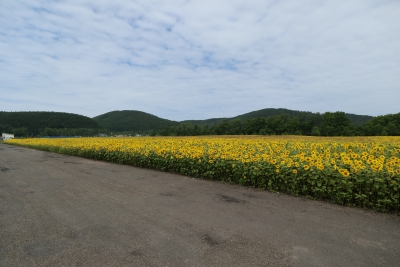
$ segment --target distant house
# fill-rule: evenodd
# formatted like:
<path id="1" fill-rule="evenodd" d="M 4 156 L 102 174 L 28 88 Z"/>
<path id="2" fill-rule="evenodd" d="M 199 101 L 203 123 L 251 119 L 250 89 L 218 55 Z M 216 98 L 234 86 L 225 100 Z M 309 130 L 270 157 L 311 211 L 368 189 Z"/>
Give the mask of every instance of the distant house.
<path id="1" fill-rule="evenodd" d="M 14 138 L 14 134 L 2 133 L 2 139 L 5 140 L 11 139 Z"/>

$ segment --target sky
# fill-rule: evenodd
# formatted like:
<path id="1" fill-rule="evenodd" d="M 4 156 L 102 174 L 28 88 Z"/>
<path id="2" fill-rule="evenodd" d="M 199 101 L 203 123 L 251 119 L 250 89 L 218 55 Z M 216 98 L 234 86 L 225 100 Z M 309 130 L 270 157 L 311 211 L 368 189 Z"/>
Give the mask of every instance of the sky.
<path id="1" fill-rule="evenodd" d="M 222 117 L 232 117 L 245 113 L 266 108 L 283 108 L 313 112 L 342 111 L 349 113 L 374 116 L 400 112 L 400 0 L 342 0 L 332 1 L 310 0 L 272 0 L 139 0 L 135 1 L 121 0 L 39 0 L 0 0 L 0 111 L 53 111 L 73 113 L 93 117 L 115 110 L 139 110 L 167 119 L 178 121 Z"/>

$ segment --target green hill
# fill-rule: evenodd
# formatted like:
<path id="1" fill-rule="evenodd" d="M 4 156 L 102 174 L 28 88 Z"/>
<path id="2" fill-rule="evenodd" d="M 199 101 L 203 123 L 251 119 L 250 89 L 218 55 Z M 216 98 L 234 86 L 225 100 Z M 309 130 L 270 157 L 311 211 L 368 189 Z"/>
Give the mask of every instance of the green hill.
<path id="1" fill-rule="evenodd" d="M 367 122 L 375 118 L 375 117 L 367 115 L 359 115 L 346 113 L 346 115 L 355 126 L 360 126 Z"/>
<path id="2" fill-rule="evenodd" d="M 153 131 L 159 132 L 168 128 L 183 128 L 179 130 L 185 131 L 186 126 L 194 127 L 196 125 L 202 127 L 209 126 L 211 127 L 224 126 L 224 123 L 238 124 L 243 124 L 247 121 L 262 117 L 263 118 L 282 116 L 289 116 L 293 118 L 297 118 L 299 122 L 320 121 L 322 114 L 296 110 L 269 108 L 255 111 L 228 118 L 215 118 L 203 120 L 187 120 L 179 122 L 161 118 L 148 113 L 133 110 L 113 111 L 91 118 L 76 114 L 57 112 L 0 112 L 0 132 L 6 132 L 15 133 L 19 136 L 36 135 L 78 135 L 89 136 L 95 134 L 102 130 L 121 132 L 149 133 Z M 380 131 L 384 134 L 386 132 L 390 133 L 394 132 L 393 123 L 397 128 L 396 115 L 385 117 L 378 117 L 374 119 L 374 123 L 365 124 L 375 117 L 370 116 L 351 114 L 345 114 L 355 126 L 367 125 L 362 130 L 369 134 Z M 393 122 L 383 131 L 387 124 L 386 120 Z"/>
<path id="3" fill-rule="evenodd" d="M 206 125 L 210 126 L 212 125 L 216 125 L 220 123 L 225 120 L 229 120 L 232 118 L 211 118 L 213 119 L 199 120 L 188 120 L 182 121 L 179 123 L 184 124 L 189 124 L 202 126 L 206 126 Z"/>
<path id="4" fill-rule="evenodd" d="M 179 122 L 161 118 L 148 113 L 133 110 L 115 111 L 110 112 L 94 117 L 93 120 L 94 120 L 105 129 L 112 131 L 119 132 L 127 131 L 139 133 L 148 133 L 152 130 L 157 131 L 164 129 L 167 127 L 177 127 L 184 124 L 203 126 L 214 126 L 219 124 L 224 121 L 229 121 L 238 120 L 245 121 L 261 117 L 265 118 L 278 115 L 286 114 L 299 119 L 308 120 L 312 118 L 317 113 L 284 109 L 269 108 L 247 113 L 230 118 L 215 118 L 203 120 L 187 120 Z M 345 114 L 355 126 L 361 125 L 365 122 L 373 118 L 372 116 L 367 116 L 351 114 Z"/>
<path id="5" fill-rule="evenodd" d="M 309 116 L 313 114 L 312 112 L 299 111 L 286 109 L 278 108 L 280 109 L 270 108 L 266 108 L 268 109 L 264 109 L 247 113 L 234 117 L 234 119 L 238 119 L 245 120 L 251 119 L 259 117 L 266 117 L 284 114 L 288 114 L 289 115 L 298 117 L 303 115 L 304 116 Z"/>
<path id="6" fill-rule="evenodd" d="M 202 120 L 190 120 L 182 121 L 182 123 L 186 123 L 190 124 L 203 126 L 207 125 L 212 126 L 210 125 L 215 125 L 220 123 L 224 120 L 230 121 L 231 120 L 239 119 L 243 121 L 260 117 L 268 118 L 267 117 L 285 114 L 299 118 L 303 118 L 306 120 L 312 117 L 315 113 L 310 112 L 306 111 L 301 111 L 285 109 L 281 108 L 278 109 L 272 108 L 265 109 L 254 111 L 240 115 L 230 118 L 217 118 Z M 346 115 L 355 126 L 359 126 L 375 117 L 372 116 L 364 115 L 360 115 L 350 114 L 346 113 Z"/>
<path id="7" fill-rule="evenodd" d="M 147 132 L 153 130 L 160 130 L 166 127 L 171 126 L 177 126 L 180 124 L 178 122 L 160 118 L 158 117 L 144 112 L 131 110 L 126 110 L 122 111 L 115 111 L 109 112 L 95 117 L 92 119 L 104 128 L 113 131 L 131 131 L 140 133 L 141 132 Z"/>
<path id="8" fill-rule="evenodd" d="M 381 116 L 378 116 L 368 121 L 360 127 L 361 132 L 365 135 L 370 136 L 379 135 L 388 136 L 386 135 L 395 136 L 399 136 L 400 134 L 400 113 L 396 113 L 398 114 L 389 114 Z"/>
<path id="9" fill-rule="evenodd" d="M 68 113 L 58 112 L 0 112 L 0 131 L 12 131 L 16 129 L 21 129 L 23 128 L 25 132 L 36 135 L 45 128 L 60 129 L 100 129 L 101 127 L 97 122 L 86 116 Z"/>
<path id="10" fill-rule="evenodd" d="M 309 116 L 313 114 L 312 112 L 297 111 L 293 110 L 284 109 L 266 108 L 268 109 L 264 109 L 247 113 L 233 117 L 229 118 L 217 118 L 202 120 L 190 120 L 182 121 L 182 123 L 187 123 L 195 125 L 201 125 L 199 126 L 209 125 L 209 126 L 218 124 L 225 120 L 229 121 L 237 119 L 244 121 L 260 117 L 268 117 L 277 115 L 286 114 L 293 116 L 299 117 L 300 116 Z"/>

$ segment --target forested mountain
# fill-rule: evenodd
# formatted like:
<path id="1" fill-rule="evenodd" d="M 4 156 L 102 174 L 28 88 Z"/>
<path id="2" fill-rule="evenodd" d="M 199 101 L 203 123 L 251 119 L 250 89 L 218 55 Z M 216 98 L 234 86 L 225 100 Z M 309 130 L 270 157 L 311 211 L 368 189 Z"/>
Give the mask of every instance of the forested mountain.
<path id="1" fill-rule="evenodd" d="M 284 114 L 289 115 L 292 117 L 295 117 L 300 120 L 308 120 L 314 115 L 320 113 L 314 113 L 307 111 L 301 111 L 285 109 L 281 108 L 277 109 L 273 108 L 269 108 L 265 109 L 259 110 L 240 115 L 230 118 L 217 118 L 202 120 L 188 120 L 180 122 L 184 123 L 202 126 L 208 125 L 209 126 L 216 125 L 220 123 L 225 120 L 229 121 L 238 119 L 244 121 L 255 118 L 262 117 L 266 118 L 272 116 L 276 116 Z M 351 114 L 345 113 L 345 114 L 355 126 L 359 126 L 375 117 L 372 116 Z"/>
<path id="2" fill-rule="evenodd" d="M 312 115 L 313 113 L 312 112 L 298 111 L 279 108 L 281 109 L 270 108 L 266 108 L 268 109 L 264 109 L 247 113 L 233 117 L 229 118 L 217 118 L 202 120 L 189 120 L 183 121 L 180 123 L 184 123 L 203 126 L 207 125 L 209 126 L 216 125 L 220 123 L 225 120 L 229 121 L 236 120 L 246 121 L 247 120 L 256 118 L 260 117 L 264 117 L 266 118 L 272 116 L 285 114 L 298 117 L 307 117 Z"/>
<path id="3" fill-rule="evenodd" d="M 168 127 L 157 133 L 161 135 L 236 135 L 244 134 L 249 135 L 255 134 L 267 135 L 302 135 L 325 136 L 346 136 L 383 135 L 400 135 L 400 114 L 380 116 L 370 120 L 358 127 L 350 118 L 352 118 L 359 124 L 365 119 L 369 119 L 369 116 L 361 116 L 340 112 L 310 113 L 306 112 L 279 113 L 274 113 L 278 115 L 257 116 L 261 114 L 268 114 L 263 110 L 258 112 L 254 112 L 242 115 L 246 119 L 240 119 L 241 115 L 233 118 L 219 120 L 216 124 L 208 125 L 200 125 L 196 124 L 182 123 L 177 127 Z"/>
<path id="4" fill-rule="evenodd" d="M 368 121 L 372 120 L 374 118 L 373 116 L 365 115 L 360 115 L 345 113 L 346 115 L 355 126 L 360 126 L 367 122 Z"/>
<path id="5" fill-rule="evenodd" d="M 229 120 L 232 118 L 211 118 L 213 119 L 197 120 L 185 120 L 180 122 L 180 124 L 197 125 L 202 126 L 206 126 L 216 125 L 220 123 L 225 120 Z"/>
<path id="6" fill-rule="evenodd" d="M 367 136 L 384 135 L 396 136 L 400 135 L 400 113 L 396 113 L 398 114 L 390 114 L 382 116 L 378 116 L 368 121 L 360 127 L 360 133 Z"/>
<path id="7" fill-rule="evenodd" d="M 260 117 L 267 117 L 285 114 L 296 117 L 302 117 L 307 118 L 314 114 L 312 112 L 302 111 L 293 110 L 278 108 L 280 109 L 270 108 L 266 108 L 268 109 L 264 109 L 247 113 L 235 117 L 232 119 L 240 119 L 245 120 L 252 119 Z"/>
<path id="8" fill-rule="evenodd" d="M 120 131 L 118 132 L 127 131 L 136 132 L 140 133 L 153 130 L 157 131 L 170 126 L 178 126 L 179 122 L 163 119 L 153 115 L 144 112 L 131 110 L 126 110 L 122 111 L 115 111 L 109 112 L 95 117 L 92 119 L 104 128 L 113 131 Z"/>
<path id="9" fill-rule="evenodd" d="M 230 118 L 216 118 L 205 120 L 188 120 L 179 122 L 160 118 L 151 114 L 135 110 L 113 111 L 97 116 L 92 119 L 81 115 L 57 112 L 0 112 L 0 132 L 6 132 L 13 133 L 17 136 L 72 136 L 76 135 L 91 136 L 99 133 L 128 134 L 144 134 L 172 136 L 177 135 L 228 135 L 251 134 L 290 134 L 324 136 L 379 135 L 400 135 L 400 114 L 391 114 L 377 117 L 349 114 L 342 112 L 313 113 L 311 112 L 269 108 L 243 114 Z"/>
<path id="10" fill-rule="evenodd" d="M 94 118 L 103 128 L 113 132 L 140 133 L 169 136 L 180 135 L 221 135 L 254 134 L 288 134 L 332 136 L 351 135 L 362 135 L 363 131 L 357 127 L 374 117 L 351 114 L 347 114 L 343 112 L 327 112 L 323 114 L 309 112 L 284 109 L 274 109 L 270 108 L 251 112 L 230 118 L 216 118 L 204 120 L 188 120 L 179 122 L 163 119 L 147 113 L 138 111 L 114 111 L 98 116 Z"/>
<path id="11" fill-rule="evenodd" d="M 91 132 L 95 132 L 102 127 L 97 122 L 90 118 L 82 115 L 58 112 L 0 112 L 0 132 L 12 132 L 18 136 L 39 135 L 42 131 L 43 135 L 52 135 L 49 129 L 52 129 L 53 133 L 55 129 L 65 129 L 65 133 L 69 130 L 70 134 L 77 134 L 78 129 L 86 133 L 90 128 Z M 43 133 L 45 130 L 49 133 Z M 72 133 L 71 129 L 75 129 Z M 59 135 L 58 132 L 55 134 Z"/>

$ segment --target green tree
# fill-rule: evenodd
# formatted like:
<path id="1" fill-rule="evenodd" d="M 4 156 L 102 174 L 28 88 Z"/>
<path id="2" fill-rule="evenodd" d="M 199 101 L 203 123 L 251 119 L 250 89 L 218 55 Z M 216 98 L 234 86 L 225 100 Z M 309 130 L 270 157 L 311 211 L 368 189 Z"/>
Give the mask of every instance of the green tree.
<path id="1" fill-rule="evenodd" d="M 205 125 L 202 130 L 203 135 L 211 135 L 212 133 L 212 131 L 208 125 Z"/>
<path id="2" fill-rule="evenodd" d="M 392 136 L 396 136 L 399 135 L 399 131 L 398 126 L 397 128 L 394 122 L 388 122 L 385 128 L 386 132 L 387 130 L 388 135 Z"/>
<path id="3" fill-rule="evenodd" d="M 194 125 L 193 128 L 192 134 L 195 136 L 202 135 L 202 130 L 200 126 L 198 125 Z"/>
<path id="4" fill-rule="evenodd" d="M 227 119 L 224 119 L 222 122 L 217 125 L 215 129 L 216 133 L 216 134 L 220 135 L 224 135 L 228 134 L 228 132 L 230 127 L 229 123 Z"/>
<path id="5" fill-rule="evenodd" d="M 393 136 L 400 135 L 400 113 L 396 114 L 390 114 L 376 117 L 368 121 L 361 126 L 357 128 L 357 132 L 361 135 L 371 136 L 378 135 L 382 135 L 380 134 L 385 133 L 388 135 Z"/>
<path id="6" fill-rule="evenodd" d="M 314 126 L 311 132 L 311 136 L 321 136 L 321 133 L 318 127 L 319 126 Z"/>
<path id="7" fill-rule="evenodd" d="M 229 125 L 228 134 L 232 135 L 236 135 L 243 134 L 243 125 L 242 120 L 238 119 L 234 119 L 229 122 Z"/>
<path id="8" fill-rule="evenodd" d="M 331 136 L 337 136 L 344 135 L 344 131 L 345 127 L 348 127 L 349 131 L 354 129 L 354 126 L 344 112 L 327 112 L 323 114 L 322 118 L 321 133 L 322 135 Z"/>
<path id="9" fill-rule="evenodd" d="M 27 137 L 28 135 L 28 129 L 25 127 L 21 127 L 19 128 L 14 128 L 13 130 L 13 134 L 17 137 Z"/>

